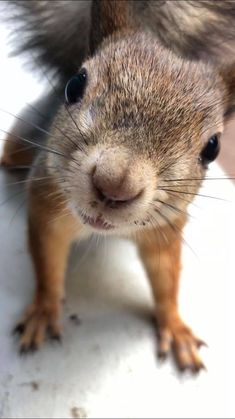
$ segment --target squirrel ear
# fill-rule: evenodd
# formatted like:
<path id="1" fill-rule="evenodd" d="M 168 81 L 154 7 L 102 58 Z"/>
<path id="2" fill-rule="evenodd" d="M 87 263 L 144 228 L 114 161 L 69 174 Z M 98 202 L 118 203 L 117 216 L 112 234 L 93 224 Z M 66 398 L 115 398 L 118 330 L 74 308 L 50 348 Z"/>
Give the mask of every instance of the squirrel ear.
<path id="1" fill-rule="evenodd" d="M 224 116 L 225 120 L 228 120 L 235 116 L 235 63 L 228 65 L 227 67 L 221 68 L 219 72 L 225 84 L 226 90 L 226 97 L 225 95 L 226 104 Z"/>
<path id="2" fill-rule="evenodd" d="M 105 38 L 113 33 L 123 29 L 131 29 L 133 20 L 132 16 L 133 8 L 132 1 L 120 0 L 93 0 L 92 4 L 91 15 L 90 45 L 90 50 L 91 54 L 93 54 Z"/>

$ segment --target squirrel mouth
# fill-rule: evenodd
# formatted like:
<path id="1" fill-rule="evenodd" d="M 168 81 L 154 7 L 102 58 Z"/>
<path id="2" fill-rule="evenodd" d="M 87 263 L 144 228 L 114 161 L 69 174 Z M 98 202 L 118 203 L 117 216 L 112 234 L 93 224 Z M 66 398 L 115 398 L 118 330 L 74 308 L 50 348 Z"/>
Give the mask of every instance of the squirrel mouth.
<path id="1" fill-rule="evenodd" d="M 81 214 L 81 218 L 82 217 L 84 223 L 89 225 L 94 228 L 101 230 L 110 230 L 114 228 L 115 226 L 109 223 L 102 218 L 103 217 L 99 215 L 99 216 L 95 218 L 88 216 L 84 214 Z"/>

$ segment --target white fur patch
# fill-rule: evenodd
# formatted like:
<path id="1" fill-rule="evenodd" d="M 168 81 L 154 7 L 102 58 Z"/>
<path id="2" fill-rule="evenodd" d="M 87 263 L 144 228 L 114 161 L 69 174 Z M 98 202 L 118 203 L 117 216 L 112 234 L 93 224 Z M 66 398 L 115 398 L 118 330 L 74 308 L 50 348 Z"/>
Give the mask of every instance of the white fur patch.
<path id="1" fill-rule="evenodd" d="M 84 132 L 89 132 L 93 126 L 94 123 L 92 113 L 90 108 L 87 109 L 80 113 L 81 123 Z"/>

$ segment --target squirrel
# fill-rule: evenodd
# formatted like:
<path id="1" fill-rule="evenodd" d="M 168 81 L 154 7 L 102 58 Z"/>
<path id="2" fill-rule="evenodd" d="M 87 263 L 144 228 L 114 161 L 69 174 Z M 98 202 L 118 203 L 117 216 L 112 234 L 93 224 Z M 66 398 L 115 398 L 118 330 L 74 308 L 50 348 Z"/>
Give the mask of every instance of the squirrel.
<path id="1" fill-rule="evenodd" d="M 24 353 L 42 346 L 49 328 L 54 338 L 61 336 L 61 301 L 64 295 L 64 281 L 67 259 L 71 243 L 93 234 L 124 236 L 135 241 L 148 276 L 155 301 L 155 312 L 158 331 L 158 354 L 163 359 L 172 351 L 179 369 L 200 372 L 204 365 L 199 354 L 199 348 L 203 343 L 184 322 L 179 315 L 177 299 L 181 266 L 182 231 L 187 221 L 187 209 L 199 189 L 209 164 L 217 157 L 220 147 L 220 137 L 228 120 L 232 117 L 235 107 L 235 65 L 230 53 L 235 39 L 235 3 L 231 1 L 134 1 L 96 0 L 92 1 L 10 1 L 15 13 L 16 35 L 22 43 L 18 50 L 36 53 L 36 67 L 54 70 L 53 78 L 58 96 L 65 90 L 64 99 L 55 105 L 52 92 L 38 102 L 39 109 L 52 115 L 45 122 L 39 113 L 32 121 L 50 130 L 42 146 L 31 138 L 30 143 L 34 148 L 24 153 L 22 147 L 26 134 L 21 135 L 22 122 L 18 121 L 7 141 L 1 163 L 7 167 L 23 164 L 32 164 L 29 176 L 28 197 L 28 240 L 36 276 L 36 290 L 33 302 L 27 309 L 16 327 L 19 337 L 20 351 Z M 19 32 L 28 36 L 18 36 Z"/>

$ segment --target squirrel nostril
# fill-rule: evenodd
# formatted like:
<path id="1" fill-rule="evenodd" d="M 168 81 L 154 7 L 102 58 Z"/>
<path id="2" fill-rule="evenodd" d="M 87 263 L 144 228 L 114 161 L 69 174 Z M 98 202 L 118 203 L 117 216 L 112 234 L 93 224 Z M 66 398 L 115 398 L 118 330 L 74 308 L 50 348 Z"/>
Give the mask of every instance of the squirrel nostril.
<path id="1" fill-rule="evenodd" d="M 118 208 L 125 204 L 129 204 L 139 197 L 142 194 L 143 190 L 137 192 L 131 189 L 132 188 L 127 189 L 124 181 L 119 186 L 114 184 L 106 179 L 102 179 L 98 178 L 93 175 L 92 178 L 93 187 L 98 199 L 102 202 L 107 206 L 111 208 Z"/>
<path id="2" fill-rule="evenodd" d="M 117 197 L 108 195 L 102 191 L 102 189 L 96 186 L 95 185 L 95 189 L 98 199 L 106 205 L 112 208 L 120 206 L 125 203 L 129 202 L 132 199 L 121 199 Z"/>
<path id="3" fill-rule="evenodd" d="M 93 184 L 94 188 L 99 200 L 102 202 L 103 202 L 108 199 L 101 189 L 97 186 L 98 185 Z"/>
<path id="4" fill-rule="evenodd" d="M 119 208 L 123 205 L 132 203 L 135 200 L 140 197 L 144 190 L 143 180 L 135 177 L 130 168 L 124 160 L 117 164 L 116 160 L 112 162 L 111 157 L 103 156 L 103 160 L 99 161 L 92 169 L 91 173 L 90 173 L 93 190 L 98 200 L 108 207 L 113 208 Z"/>
<path id="5" fill-rule="evenodd" d="M 125 199 L 120 199 L 119 197 L 113 196 L 109 196 L 107 195 L 101 190 L 96 187 L 96 191 L 97 193 L 98 199 L 102 202 L 107 206 L 114 209 L 114 208 L 118 208 L 124 205 L 125 204 L 129 204 L 133 202 L 134 200 L 140 196 L 140 193 L 136 194 L 138 195 L 126 197 Z"/>

